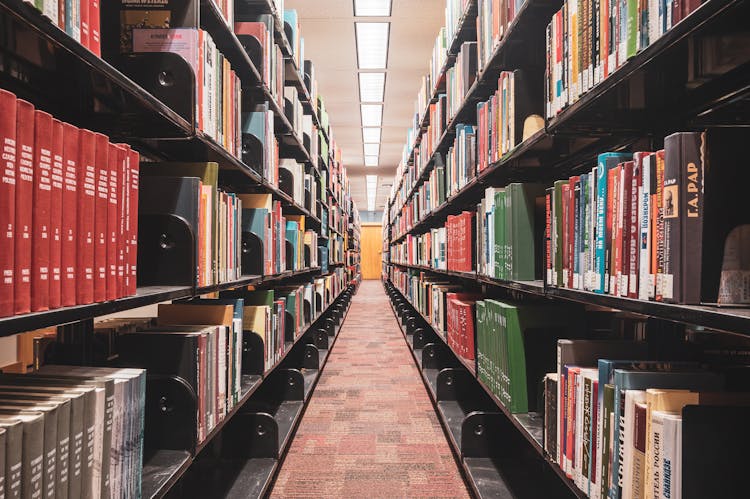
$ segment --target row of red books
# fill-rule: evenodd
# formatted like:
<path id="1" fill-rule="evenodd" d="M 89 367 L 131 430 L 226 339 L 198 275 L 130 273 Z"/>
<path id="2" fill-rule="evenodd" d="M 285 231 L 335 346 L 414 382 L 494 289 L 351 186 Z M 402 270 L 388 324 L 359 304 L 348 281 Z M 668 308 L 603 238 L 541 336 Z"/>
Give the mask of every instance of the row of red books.
<path id="1" fill-rule="evenodd" d="M 136 269 L 139 154 L 124 144 L 111 144 L 107 136 L 61 122 L 11 93 L 0 89 L 0 141 L 2 145 L 2 170 L 0 174 L 0 261 L 0 317 L 115 299 L 136 293 Z"/>
<path id="2" fill-rule="evenodd" d="M 474 321 L 475 307 L 477 296 L 472 294 L 464 293 L 449 293 L 446 295 L 447 303 L 446 307 L 447 321 L 447 344 L 455 353 L 464 359 L 471 361 L 475 360 L 475 332 Z"/>
<path id="3" fill-rule="evenodd" d="M 461 214 L 447 217 L 446 225 L 447 235 L 447 270 L 462 272 L 472 272 L 474 268 L 473 248 L 474 242 L 474 212 L 464 211 Z"/>

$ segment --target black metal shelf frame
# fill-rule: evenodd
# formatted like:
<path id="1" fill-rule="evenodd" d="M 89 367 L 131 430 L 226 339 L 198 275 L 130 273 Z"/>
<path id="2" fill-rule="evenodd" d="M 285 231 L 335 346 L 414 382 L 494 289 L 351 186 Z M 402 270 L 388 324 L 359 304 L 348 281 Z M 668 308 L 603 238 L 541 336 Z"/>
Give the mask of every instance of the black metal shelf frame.
<path id="1" fill-rule="evenodd" d="M 548 466 L 570 493 L 572 497 L 583 499 L 587 497 L 544 450 L 542 442 L 543 421 L 536 413 L 522 414 L 513 414 L 505 407 L 491 390 L 478 379 L 475 369 L 467 365 L 467 361 L 452 351 L 442 333 L 434 328 L 428 320 L 408 299 L 396 285 L 392 286 L 421 318 L 431 331 L 429 338 L 436 337 L 440 339 L 440 349 L 436 350 L 425 336 L 417 338 L 404 328 L 391 302 L 391 307 L 430 397 L 448 438 L 455 456 L 460 463 L 463 472 L 476 497 L 516 497 L 509 490 L 502 473 L 496 466 L 486 466 L 492 462 L 490 458 L 462 457 L 462 448 L 464 444 L 461 433 L 461 421 L 470 416 L 474 408 L 465 409 L 458 402 L 442 400 L 440 396 L 441 388 L 439 387 L 442 369 L 427 364 L 425 353 L 431 358 L 440 357 L 441 352 L 448 352 L 452 359 L 447 370 L 454 370 L 459 364 L 493 404 L 492 410 L 499 410 L 518 432 L 528 443 L 530 447 Z M 455 377 L 457 373 L 447 372 L 449 376 Z M 484 466 L 475 466 L 481 461 Z"/>
<path id="2" fill-rule="evenodd" d="M 684 305 L 620 297 L 580 290 L 546 285 L 541 281 L 515 281 L 501 280 L 472 273 L 454 272 L 436 269 L 430 267 L 391 262 L 390 265 L 429 272 L 436 274 L 459 278 L 481 285 L 487 285 L 547 298 L 559 299 L 603 307 L 674 322 L 702 326 L 712 329 L 739 334 L 750 335 L 750 308 Z"/>
<path id="3" fill-rule="evenodd" d="M 180 451 L 158 450 L 144 459 L 144 476 L 143 497 L 154 499 L 164 497 L 187 471 L 197 455 L 210 444 L 214 437 L 219 433 L 250 399 L 251 397 L 274 372 L 282 363 L 291 350 L 305 335 L 316 327 L 319 321 L 347 288 L 344 288 L 318 316 L 293 341 L 288 343 L 285 353 L 276 363 L 261 376 L 257 375 L 242 375 L 242 394 L 240 400 L 214 428 L 197 447 L 194 456 L 186 451 Z M 335 332 L 324 356 L 320 357 L 320 363 L 313 382 L 308 388 L 303 404 L 303 408 L 307 404 L 328 359 L 348 312 L 348 308 Z M 283 451 L 286 452 L 295 428 L 304 410 L 300 410 L 295 416 L 287 434 L 283 441 Z M 263 482 L 267 483 L 256 497 L 263 497 L 274 473 L 278 470 L 278 461 L 272 470 L 263 470 L 263 474 L 270 473 Z"/>

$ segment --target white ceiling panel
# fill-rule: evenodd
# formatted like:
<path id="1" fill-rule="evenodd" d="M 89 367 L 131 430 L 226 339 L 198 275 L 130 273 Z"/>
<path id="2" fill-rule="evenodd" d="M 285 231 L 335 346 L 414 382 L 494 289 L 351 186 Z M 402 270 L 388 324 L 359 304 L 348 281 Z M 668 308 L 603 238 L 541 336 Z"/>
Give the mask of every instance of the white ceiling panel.
<path id="1" fill-rule="evenodd" d="M 344 163 L 348 170 L 355 201 L 361 210 L 367 207 L 365 175 L 378 175 L 376 210 L 382 209 L 403 150 L 406 133 L 411 122 L 416 97 L 423 75 L 427 73 L 435 37 L 444 22 L 445 1 L 441 0 L 400 0 L 392 2 L 391 17 L 354 17 L 354 0 L 285 0 L 285 8 L 298 10 L 302 35 L 305 40 L 305 57 L 313 60 L 320 93 L 325 101 L 336 141 L 342 150 Z M 355 40 L 355 22 L 390 22 L 379 160 L 377 167 L 365 167 L 360 106 L 357 48 Z M 373 4 L 388 3 L 376 0 Z"/>

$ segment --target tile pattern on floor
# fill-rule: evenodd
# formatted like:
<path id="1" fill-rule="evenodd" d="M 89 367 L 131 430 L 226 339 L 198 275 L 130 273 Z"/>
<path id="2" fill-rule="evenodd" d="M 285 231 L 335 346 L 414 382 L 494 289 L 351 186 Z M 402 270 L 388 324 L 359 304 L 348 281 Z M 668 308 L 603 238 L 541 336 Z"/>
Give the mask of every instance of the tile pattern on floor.
<path id="1" fill-rule="evenodd" d="M 343 327 L 283 464 L 271 494 L 271 498 L 400 498 L 405 497 L 466 498 L 468 493 L 425 388 L 379 281 L 364 281 L 354 299 Z"/>

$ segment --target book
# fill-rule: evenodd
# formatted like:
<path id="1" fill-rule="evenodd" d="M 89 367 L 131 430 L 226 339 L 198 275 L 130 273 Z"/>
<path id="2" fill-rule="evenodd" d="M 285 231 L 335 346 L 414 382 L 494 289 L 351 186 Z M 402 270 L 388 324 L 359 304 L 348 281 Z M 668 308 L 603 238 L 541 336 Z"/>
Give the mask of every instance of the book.
<path id="1" fill-rule="evenodd" d="M 50 308 L 50 295 L 51 203 L 52 179 L 52 116 L 37 109 L 35 113 L 34 130 L 34 186 L 32 200 L 34 208 L 32 213 L 31 256 L 31 268 L 30 311 L 44 311 Z"/>
<path id="2" fill-rule="evenodd" d="M 31 303 L 32 224 L 32 214 L 34 183 L 34 140 L 35 110 L 33 104 L 18 98 L 16 114 L 16 139 L 17 171 L 15 191 L 14 250 L 14 314 L 30 313 Z M 75 304 L 75 296 L 72 296 L 72 304 Z"/>
<path id="3" fill-rule="evenodd" d="M 3 277 L 0 281 L 0 316 L 9 316 L 15 314 L 15 290 L 14 281 L 15 265 L 14 261 L 15 239 L 15 210 L 17 158 L 16 136 L 17 110 L 17 104 L 15 95 L 7 91 L 0 89 L 0 139 L 2 143 L 3 157 L 2 155 L 3 165 L 0 186 L 0 225 L 4 230 L 0 231 L 0 271 Z M 6 475 L 10 481 L 10 475 Z"/>
<path id="4" fill-rule="evenodd" d="M 96 149 L 95 134 L 89 130 L 81 129 L 78 134 L 79 138 L 77 168 L 77 180 L 76 235 L 77 241 L 75 269 L 76 269 L 75 280 L 76 303 L 81 304 L 93 303 L 94 299 L 95 232 L 95 214 L 97 186 L 96 181 Z M 122 184 L 120 196 L 126 187 Z"/>

